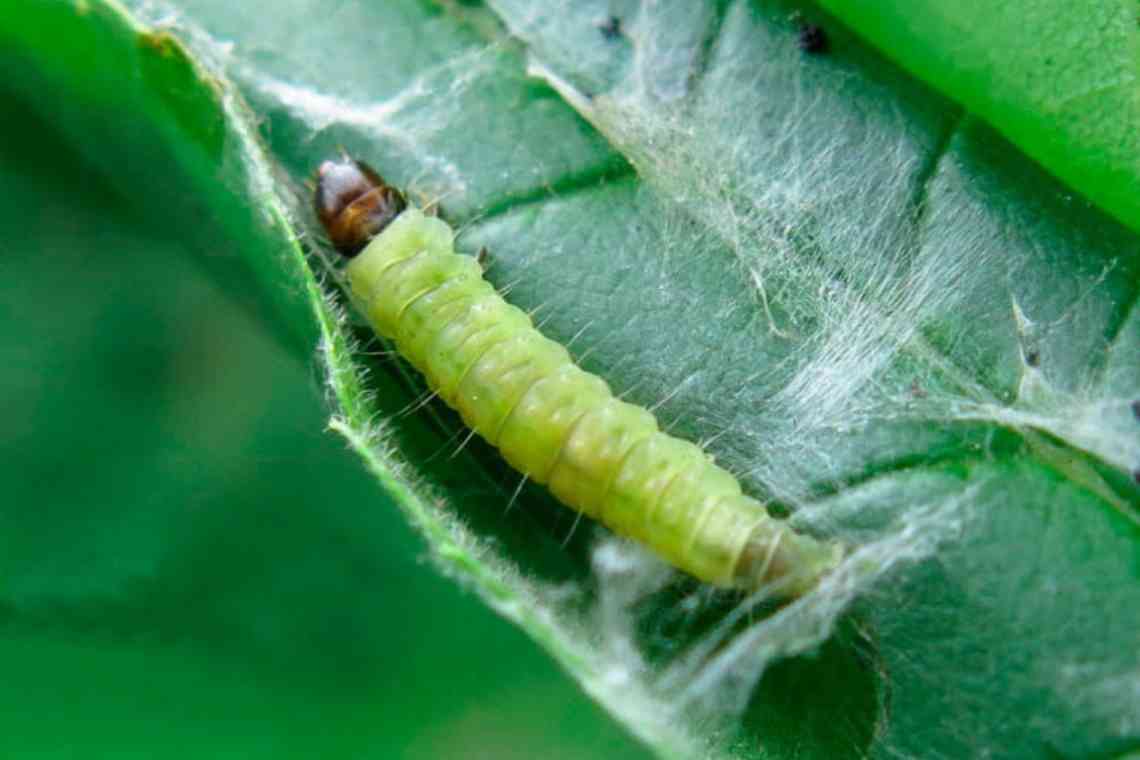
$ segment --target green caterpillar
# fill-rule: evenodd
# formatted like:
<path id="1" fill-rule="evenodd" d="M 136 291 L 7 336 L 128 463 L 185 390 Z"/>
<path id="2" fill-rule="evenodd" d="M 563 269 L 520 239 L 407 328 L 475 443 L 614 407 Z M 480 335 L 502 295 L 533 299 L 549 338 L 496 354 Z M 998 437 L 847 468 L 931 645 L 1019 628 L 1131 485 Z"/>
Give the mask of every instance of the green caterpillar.
<path id="1" fill-rule="evenodd" d="M 794 532 L 788 525 L 771 517 L 760 502 L 743 494 L 739 482 L 694 444 L 662 433 L 654 416 L 645 408 L 616 399 L 603 379 L 578 367 L 563 346 L 541 335 L 525 312 L 507 303 L 484 277 L 477 259 L 454 252 L 452 229 L 441 220 L 408 206 L 404 196 L 364 164 L 345 157 L 319 166 L 315 198 L 316 211 L 336 249 L 352 259 L 345 271 L 354 296 L 378 334 L 395 342 L 400 354 L 425 377 L 430 387 L 517 470 L 548 488 L 560 502 L 647 546 L 685 572 L 712 584 L 753 589 L 769 584 L 788 596 L 802 594 L 838 563 L 843 549 Z"/>

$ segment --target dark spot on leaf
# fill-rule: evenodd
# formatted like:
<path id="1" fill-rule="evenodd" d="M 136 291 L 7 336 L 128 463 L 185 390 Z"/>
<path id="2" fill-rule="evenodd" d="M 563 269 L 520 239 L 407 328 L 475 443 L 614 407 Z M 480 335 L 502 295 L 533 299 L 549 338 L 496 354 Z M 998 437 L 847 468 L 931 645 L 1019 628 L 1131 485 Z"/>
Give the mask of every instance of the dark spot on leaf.
<path id="1" fill-rule="evenodd" d="M 801 24 L 799 31 L 798 43 L 801 50 L 808 53 L 815 54 L 823 53 L 827 51 L 829 45 L 829 41 L 825 31 L 821 26 L 814 24 Z"/>
<path id="2" fill-rule="evenodd" d="M 606 21 L 599 25 L 599 29 L 604 38 L 611 41 L 615 40 L 623 36 L 622 23 L 620 17 L 611 14 Z"/>
<path id="3" fill-rule="evenodd" d="M 178 53 L 178 46 L 176 41 L 168 32 L 162 31 L 147 31 L 139 34 L 138 38 L 141 45 L 150 49 L 164 57 L 172 57 Z"/>
<path id="4" fill-rule="evenodd" d="M 1135 418 L 1140 422 L 1140 399 L 1136 399 L 1138 400 L 1133 401 L 1130 407 Z"/>
<path id="5" fill-rule="evenodd" d="M 1025 353 L 1025 360 L 1026 364 L 1031 367 L 1038 367 L 1040 364 L 1040 355 L 1038 351 L 1032 350 Z"/>

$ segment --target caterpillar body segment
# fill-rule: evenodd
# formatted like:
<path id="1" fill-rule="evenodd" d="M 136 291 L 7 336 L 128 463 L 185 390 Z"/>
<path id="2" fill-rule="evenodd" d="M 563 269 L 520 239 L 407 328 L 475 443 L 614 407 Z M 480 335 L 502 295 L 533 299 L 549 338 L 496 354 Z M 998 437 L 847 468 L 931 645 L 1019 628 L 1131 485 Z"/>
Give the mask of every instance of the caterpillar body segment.
<path id="1" fill-rule="evenodd" d="M 549 489 L 560 502 L 653 549 L 676 567 L 715 585 L 754 588 L 773 583 L 782 594 L 797 595 L 806 591 L 839 560 L 841 548 L 794 532 L 788 525 L 769 516 L 761 503 L 743 494 L 738 481 L 695 445 L 663 433 L 648 409 L 616 399 L 606 381 L 578 367 L 564 347 L 540 334 L 526 313 L 506 302 L 484 278 L 476 260 L 454 252 L 452 229 L 444 222 L 409 206 L 392 218 L 351 261 L 345 271 L 354 296 L 377 333 L 393 341 L 401 355 L 424 375 L 429 385 L 474 431 L 497 448 L 513 467 Z M 320 185 L 327 172 L 342 179 L 350 159 L 321 166 L 318 184 L 318 213 L 322 213 Z M 361 170 L 363 188 L 378 175 Z M 358 201 L 346 205 L 362 217 Z"/>

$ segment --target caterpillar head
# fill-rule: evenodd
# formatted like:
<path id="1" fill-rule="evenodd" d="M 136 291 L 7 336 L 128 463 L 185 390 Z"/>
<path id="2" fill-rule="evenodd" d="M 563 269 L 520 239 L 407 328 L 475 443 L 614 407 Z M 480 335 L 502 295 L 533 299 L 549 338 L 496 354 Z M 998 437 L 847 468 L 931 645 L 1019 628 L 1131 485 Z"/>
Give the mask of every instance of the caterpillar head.
<path id="1" fill-rule="evenodd" d="M 336 160 L 325 160 L 318 168 L 314 204 L 316 212 L 332 243 L 339 252 L 348 257 L 356 255 L 406 208 L 408 202 L 400 191 L 386 183 L 378 173 L 362 162 L 344 156 Z"/>

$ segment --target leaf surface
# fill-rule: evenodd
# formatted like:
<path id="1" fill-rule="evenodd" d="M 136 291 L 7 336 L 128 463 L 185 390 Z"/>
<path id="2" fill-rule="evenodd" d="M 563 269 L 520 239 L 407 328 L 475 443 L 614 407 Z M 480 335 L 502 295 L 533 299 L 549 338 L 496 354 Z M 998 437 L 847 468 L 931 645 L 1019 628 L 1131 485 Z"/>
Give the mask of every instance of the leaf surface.
<path id="1" fill-rule="evenodd" d="M 305 354 L 318 336 L 336 428 L 431 544 L 437 563 L 522 627 L 637 736 L 664 756 L 965 756 L 1016 748 L 1025 756 L 1109 755 L 1135 749 L 1138 609 L 1140 423 L 1131 406 L 1140 394 L 1137 235 L 1057 183 L 988 127 L 917 82 L 833 22 L 825 56 L 800 50 L 795 12 L 821 19 L 819 12 L 775 2 L 615 6 L 494 1 L 486 8 L 406 2 L 371 8 L 292 1 L 271 15 L 203 0 L 159 16 L 140 4 L 141 22 L 104 3 L 43 7 L 1 32 L 31 74 L 18 86 L 168 234 L 175 235 Z M 628 399 L 651 407 L 675 434 L 701 442 L 746 485 L 808 530 L 842 538 L 855 549 L 843 569 L 811 595 L 778 609 L 692 587 L 629 547 L 611 542 L 517 478 L 488 447 L 470 441 L 450 411 L 422 401 L 423 385 L 343 312 L 334 272 L 308 211 L 305 180 L 319 160 L 340 147 L 366 158 L 416 197 L 439 201 L 466 251 L 490 250 L 489 277 Z M 59 31 L 46 49 L 35 31 L 49 19 Z"/>

